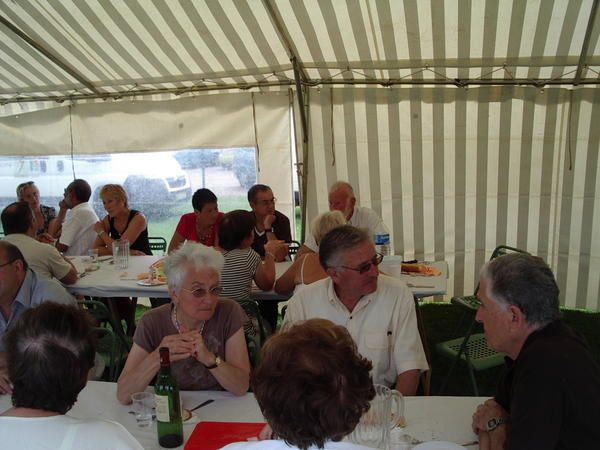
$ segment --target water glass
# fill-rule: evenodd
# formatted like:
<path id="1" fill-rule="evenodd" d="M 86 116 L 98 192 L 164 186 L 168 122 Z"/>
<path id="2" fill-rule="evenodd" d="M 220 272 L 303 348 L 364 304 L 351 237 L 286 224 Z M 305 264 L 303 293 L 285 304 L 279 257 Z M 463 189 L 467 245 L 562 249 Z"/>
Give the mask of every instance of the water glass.
<path id="1" fill-rule="evenodd" d="M 89 249 L 88 252 L 88 256 L 90 257 L 90 261 L 93 266 L 97 265 L 98 263 L 98 249 Z"/>
<path id="2" fill-rule="evenodd" d="M 124 239 L 113 241 L 112 245 L 113 257 L 115 266 L 118 270 L 122 270 L 127 269 L 128 265 L 129 251 L 129 240 Z"/>
<path id="3" fill-rule="evenodd" d="M 132 404 L 138 427 L 147 427 L 151 425 L 152 421 L 152 417 L 155 399 L 154 398 L 154 394 L 150 392 L 141 392 L 132 394 Z"/>
<path id="4" fill-rule="evenodd" d="M 404 404 L 402 395 L 397 391 L 382 385 L 374 384 L 376 395 L 370 403 L 370 407 L 368 411 L 364 413 L 355 429 L 349 437 L 349 440 L 357 444 L 379 449 L 389 449 L 389 444 L 390 430 L 400 424 L 404 424 Z"/>

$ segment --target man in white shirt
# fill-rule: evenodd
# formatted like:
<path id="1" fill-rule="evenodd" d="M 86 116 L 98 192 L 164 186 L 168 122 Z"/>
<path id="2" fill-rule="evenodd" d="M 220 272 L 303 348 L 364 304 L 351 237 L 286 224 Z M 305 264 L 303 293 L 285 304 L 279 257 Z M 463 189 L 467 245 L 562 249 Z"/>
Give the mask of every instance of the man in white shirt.
<path id="1" fill-rule="evenodd" d="M 403 395 L 414 395 L 418 387 L 420 372 L 429 369 L 418 330 L 414 300 L 411 292 L 402 280 L 378 274 L 378 266 L 383 258 L 376 253 L 370 237 L 366 231 L 346 224 L 331 231 L 322 239 L 319 250 L 319 260 L 329 277 L 306 286 L 292 297 L 289 303 L 284 324 L 315 318 L 323 318 L 346 327 L 356 344 L 360 354 L 373 362 L 373 382 L 396 387 Z"/>
<path id="2" fill-rule="evenodd" d="M 377 230 L 386 228 L 381 219 L 373 210 L 369 208 L 356 206 L 356 198 L 354 194 L 352 186 L 348 183 L 343 181 L 338 181 L 331 186 L 328 197 L 329 203 L 329 211 L 337 210 L 343 213 L 350 225 L 360 228 L 367 229 L 371 238 L 375 235 Z M 319 248 L 314 239 L 312 233 L 307 236 L 306 240 L 297 253 L 298 256 L 311 251 L 316 253 Z"/>
<path id="3" fill-rule="evenodd" d="M 56 219 L 62 226 L 60 238 L 56 246 L 58 250 L 66 255 L 87 255 L 88 250 L 93 246 L 96 236 L 94 224 L 100 220 L 92 207 L 88 202 L 91 196 L 91 187 L 84 179 L 76 179 L 65 188 L 64 198 L 59 204 L 59 213 Z"/>
<path id="4" fill-rule="evenodd" d="M 12 244 L 19 248 L 30 268 L 34 270 L 40 277 L 55 278 L 65 284 L 74 284 L 77 280 L 77 272 L 72 263 L 63 257 L 54 246 L 37 241 L 35 237 L 37 227 L 34 216 L 27 202 L 16 202 L 7 206 L 1 213 L 1 222 L 6 235 L 3 240 Z"/>

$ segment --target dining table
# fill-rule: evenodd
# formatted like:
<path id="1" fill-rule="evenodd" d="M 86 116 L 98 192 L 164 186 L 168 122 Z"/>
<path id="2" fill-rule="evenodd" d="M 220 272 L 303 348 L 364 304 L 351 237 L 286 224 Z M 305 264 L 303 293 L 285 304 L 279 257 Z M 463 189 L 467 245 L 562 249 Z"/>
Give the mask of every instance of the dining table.
<path id="1" fill-rule="evenodd" d="M 114 263 L 112 256 L 100 257 L 97 265 L 92 267 L 88 256 L 70 257 L 79 274 L 78 282 L 65 287 L 73 294 L 95 297 L 144 297 L 165 298 L 169 296 L 166 283 L 153 285 L 139 279 L 140 274 L 149 273 L 151 265 L 165 257 L 147 255 L 143 256 L 129 256 L 128 261 L 128 268 L 119 270 Z M 448 267 L 445 261 L 424 262 L 420 263 L 430 266 L 438 271 L 440 275 L 432 276 L 426 276 L 417 272 L 401 272 L 401 256 L 390 255 L 385 257 L 380 266 L 381 272 L 404 280 L 415 297 L 420 298 L 445 294 L 447 289 Z M 284 295 L 271 291 L 263 291 L 254 286 L 251 292 L 251 297 L 256 300 L 267 301 L 286 301 L 291 295 Z M 291 260 L 275 263 L 276 277 L 280 276 L 292 265 Z"/>
<path id="2" fill-rule="evenodd" d="M 463 445 L 467 449 L 472 450 L 477 448 L 477 438 L 471 429 L 471 417 L 477 406 L 487 399 L 483 397 L 449 397 L 421 396 L 419 397 L 404 397 L 405 407 L 406 433 L 416 441 L 445 441 Z M 156 422 L 147 427 L 138 427 L 131 405 L 123 405 L 118 402 L 116 396 L 116 383 L 89 381 L 79 395 L 78 400 L 68 414 L 74 417 L 84 419 L 103 419 L 118 422 L 126 428 L 146 450 L 160 449 L 157 439 Z M 184 423 L 184 443 L 188 440 L 197 424 L 204 421 L 217 422 L 245 422 L 264 423 L 265 421 L 253 393 L 247 393 L 239 397 L 225 391 L 181 391 L 182 408 L 191 409 L 209 399 L 215 400 L 193 412 L 192 418 Z M 0 413 L 11 407 L 10 395 L 0 395 Z M 152 392 L 152 387 L 148 387 L 147 391 Z"/>

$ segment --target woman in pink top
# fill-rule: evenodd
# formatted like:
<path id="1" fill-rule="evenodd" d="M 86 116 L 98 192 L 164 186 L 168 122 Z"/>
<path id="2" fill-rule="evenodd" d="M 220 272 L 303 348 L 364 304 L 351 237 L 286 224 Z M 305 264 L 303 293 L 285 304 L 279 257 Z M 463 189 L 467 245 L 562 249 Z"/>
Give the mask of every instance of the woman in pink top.
<path id="1" fill-rule="evenodd" d="M 169 244 L 168 253 L 170 253 L 178 248 L 185 241 L 192 241 L 200 243 L 210 247 L 216 246 L 217 242 L 217 234 L 218 226 L 224 215 L 224 214 L 218 211 L 217 198 L 213 192 L 208 189 L 203 188 L 197 190 L 192 197 L 192 204 L 195 212 L 185 214 L 181 217 L 179 222 Z"/>

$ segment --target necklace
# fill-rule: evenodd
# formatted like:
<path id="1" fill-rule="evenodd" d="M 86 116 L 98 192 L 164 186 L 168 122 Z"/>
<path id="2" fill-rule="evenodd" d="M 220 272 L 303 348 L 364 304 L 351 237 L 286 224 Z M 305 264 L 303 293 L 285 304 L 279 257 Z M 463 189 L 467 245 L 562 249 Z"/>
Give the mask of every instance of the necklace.
<path id="1" fill-rule="evenodd" d="M 177 307 L 175 303 L 172 303 L 173 307 L 172 305 L 171 317 L 173 324 L 180 334 L 184 332 L 185 332 L 185 328 L 181 326 L 178 320 L 177 315 Z M 199 330 L 199 331 L 202 336 L 203 331 L 206 321 L 202 321 L 200 325 Z"/>
<path id="2" fill-rule="evenodd" d="M 212 237 L 213 233 L 213 226 L 211 225 L 207 228 L 205 227 L 201 229 L 198 225 L 197 223 L 196 225 L 196 231 L 198 239 L 201 243 L 209 241 Z M 201 231 L 204 230 L 208 230 L 204 232 Z"/>

